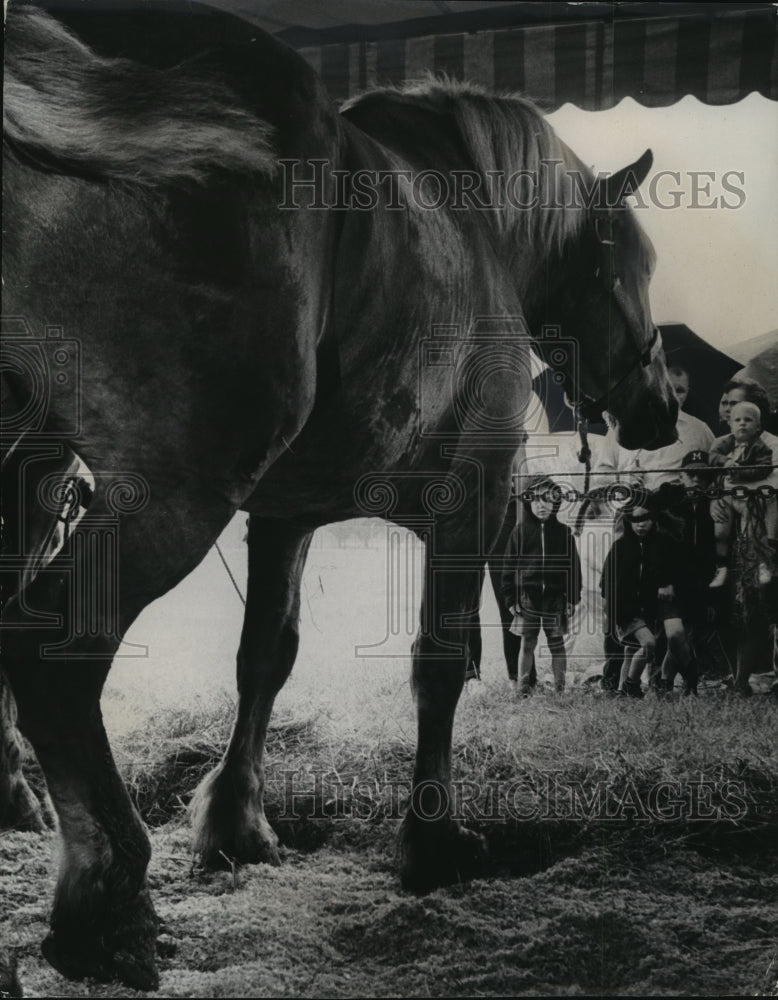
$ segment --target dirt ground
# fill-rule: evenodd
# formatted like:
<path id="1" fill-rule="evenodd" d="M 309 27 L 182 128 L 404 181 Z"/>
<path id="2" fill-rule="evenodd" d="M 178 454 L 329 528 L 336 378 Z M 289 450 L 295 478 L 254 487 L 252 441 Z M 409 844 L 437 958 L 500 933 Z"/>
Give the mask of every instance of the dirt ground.
<path id="1" fill-rule="evenodd" d="M 774 930 L 778 921 L 778 872 L 753 860 L 713 865 L 693 852 L 680 850 L 639 862 L 605 848 L 591 848 L 530 877 L 483 880 L 417 897 L 401 893 L 388 854 L 328 846 L 310 853 L 287 850 L 282 868 L 261 866 L 204 877 L 191 874 L 186 830 L 179 827 L 154 832 L 150 882 L 164 929 L 160 997 L 361 997 L 617 995 L 687 996 L 778 995 Z M 44 962 L 39 953 L 51 897 L 51 860 L 55 839 L 13 833 L 1 840 L 2 892 L 9 942 L 16 950 L 25 996 L 134 996 L 134 991 L 94 983 L 68 984 Z"/>

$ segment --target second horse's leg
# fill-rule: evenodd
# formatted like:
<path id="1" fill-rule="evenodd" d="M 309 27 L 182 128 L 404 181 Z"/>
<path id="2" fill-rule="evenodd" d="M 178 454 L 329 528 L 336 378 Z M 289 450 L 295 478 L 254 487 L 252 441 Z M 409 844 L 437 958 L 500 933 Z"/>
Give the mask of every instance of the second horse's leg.
<path id="1" fill-rule="evenodd" d="M 40 804 L 27 782 L 22 770 L 23 749 L 20 735 L 16 727 L 17 712 L 11 691 L 5 678 L 0 673 L 0 829 L 14 829 L 26 831 L 42 832 L 47 829 L 47 822 Z"/>

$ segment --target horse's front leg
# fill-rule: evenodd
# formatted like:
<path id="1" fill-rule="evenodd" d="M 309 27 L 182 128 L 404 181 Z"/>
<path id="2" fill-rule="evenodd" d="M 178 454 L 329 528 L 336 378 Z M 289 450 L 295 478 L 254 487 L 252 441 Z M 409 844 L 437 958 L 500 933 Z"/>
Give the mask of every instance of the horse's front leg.
<path id="1" fill-rule="evenodd" d="M 276 836 L 267 820 L 264 809 L 264 752 L 266 735 L 275 697 L 289 676 L 297 654 L 301 579 L 312 534 L 295 524 L 251 516 L 248 535 L 249 559 L 246 610 L 237 661 L 239 708 L 229 744 L 221 763 L 202 781 L 193 801 L 194 851 L 207 867 L 223 867 L 234 862 L 279 864 Z"/>
<path id="2" fill-rule="evenodd" d="M 476 876 L 482 872 L 485 860 L 485 845 L 481 836 L 462 827 L 452 815 L 451 756 L 452 734 L 455 711 L 463 687 L 468 656 L 468 614 L 478 607 L 481 573 L 478 567 L 463 571 L 460 566 L 447 569 L 444 562 L 438 565 L 428 546 L 424 597 L 422 601 L 422 626 L 413 647 L 412 679 L 418 714 L 418 740 L 411 801 L 400 832 L 401 880 L 405 888 L 421 891 Z"/>

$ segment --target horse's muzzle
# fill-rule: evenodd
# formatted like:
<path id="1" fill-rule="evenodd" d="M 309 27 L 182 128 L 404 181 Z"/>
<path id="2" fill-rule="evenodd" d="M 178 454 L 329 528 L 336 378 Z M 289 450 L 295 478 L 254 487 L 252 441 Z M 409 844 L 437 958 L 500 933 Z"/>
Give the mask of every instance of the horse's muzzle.
<path id="1" fill-rule="evenodd" d="M 679 406 L 676 399 L 658 400 L 654 394 L 646 394 L 636 402 L 630 413 L 617 418 L 615 431 L 619 444 L 626 449 L 634 450 L 639 448 L 653 450 L 673 444 L 678 438 L 676 427 Z"/>

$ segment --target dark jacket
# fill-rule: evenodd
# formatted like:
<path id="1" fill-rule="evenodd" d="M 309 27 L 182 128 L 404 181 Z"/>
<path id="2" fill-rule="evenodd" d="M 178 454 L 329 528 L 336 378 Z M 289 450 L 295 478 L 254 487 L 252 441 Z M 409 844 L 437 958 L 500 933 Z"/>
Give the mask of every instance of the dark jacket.
<path id="1" fill-rule="evenodd" d="M 506 567 L 503 573 L 501 590 L 505 607 L 521 604 L 520 598 L 522 591 L 527 591 L 536 598 L 543 593 L 564 594 L 567 604 L 576 605 L 580 602 L 582 584 L 581 567 L 575 540 L 570 529 L 559 522 L 553 513 L 544 523 L 525 508 L 524 516 L 511 534 L 506 552 Z"/>
<path id="2" fill-rule="evenodd" d="M 667 533 L 656 526 L 642 539 L 638 539 L 630 527 L 626 525 L 624 534 L 613 542 L 604 564 L 601 582 L 602 593 L 606 600 L 606 606 L 612 609 L 616 624 L 623 627 L 637 616 L 652 618 L 656 617 L 659 588 L 672 585 L 676 588 L 682 587 L 684 579 L 684 549 Z"/>
<path id="3" fill-rule="evenodd" d="M 681 562 L 683 586 L 694 589 L 706 588 L 716 573 L 716 550 L 715 529 L 709 501 L 702 497 L 695 499 L 688 495 L 683 485 L 664 483 L 655 495 L 655 507 L 659 527 L 675 538 L 684 549 L 684 554 Z"/>

